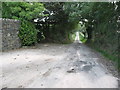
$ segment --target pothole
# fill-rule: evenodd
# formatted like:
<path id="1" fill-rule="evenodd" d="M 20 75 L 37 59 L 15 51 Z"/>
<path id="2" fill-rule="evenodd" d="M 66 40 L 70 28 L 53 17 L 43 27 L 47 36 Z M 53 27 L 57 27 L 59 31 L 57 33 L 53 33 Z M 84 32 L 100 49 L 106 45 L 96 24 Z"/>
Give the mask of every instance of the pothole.
<path id="1" fill-rule="evenodd" d="M 95 66 L 95 62 L 83 61 L 74 61 L 76 62 L 71 62 L 69 66 L 68 64 L 69 67 L 67 71 L 69 73 L 78 73 L 82 71 L 88 72 L 92 70 L 91 69 Z"/>

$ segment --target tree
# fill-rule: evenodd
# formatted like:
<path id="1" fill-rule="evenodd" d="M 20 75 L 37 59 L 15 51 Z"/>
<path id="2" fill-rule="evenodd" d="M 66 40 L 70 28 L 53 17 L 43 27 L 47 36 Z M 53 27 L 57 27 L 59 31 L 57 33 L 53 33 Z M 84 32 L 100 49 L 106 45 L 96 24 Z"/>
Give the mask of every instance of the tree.
<path id="1" fill-rule="evenodd" d="M 38 18 L 44 15 L 42 13 L 45 9 L 42 3 L 30 2 L 3 2 L 2 7 L 3 7 L 2 12 L 2 17 L 5 18 L 13 19 L 26 20 L 35 20 L 33 19 Z"/>

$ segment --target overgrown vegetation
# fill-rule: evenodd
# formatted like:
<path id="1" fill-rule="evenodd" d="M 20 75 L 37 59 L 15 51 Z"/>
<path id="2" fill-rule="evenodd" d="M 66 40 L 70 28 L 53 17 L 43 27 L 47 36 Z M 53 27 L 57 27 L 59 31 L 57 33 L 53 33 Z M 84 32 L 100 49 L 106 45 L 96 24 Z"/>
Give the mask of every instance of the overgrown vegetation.
<path id="1" fill-rule="evenodd" d="M 33 23 L 26 21 L 22 21 L 21 23 L 21 27 L 19 32 L 19 36 L 21 40 L 23 46 L 27 46 L 35 44 L 37 41 L 37 31 Z"/>
<path id="2" fill-rule="evenodd" d="M 91 44 L 99 51 L 105 56 L 117 63 L 119 69 L 120 67 L 120 62 L 119 64 L 120 57 L 118 56 L 120 52 L 119 50 L 120 44 L 118 40 L 119 36 L 118 38 L 119 33 L 117 31 L 119 30 L 119 26 L 120 26 L 118 22 L 117 21 L 119 20 L 120 10 L 120 2 L 116 3 L 96 3 L 94 4 L 89 12 L 90 15 L 90 13 L 94 15 L 94 17 L 90 16 L 90 18 L 93 18 L 91 19 L 95 21 L 93 22 L 88 22 L 89 26 L 88 31 L 91 32 L 89 31 L 93 32 L 91 34 L 91 38 L 89 38 L 89 43 Z M 92 31 L 90 30 L 91 28 L 92 30 Z M 93 28 L 92 26 L 93 24 Z"/>
<path id="3" fill-rule="evenodd" d="M 92 44 L 94 47 L 95 49 L 96 47 L 98 51 L 99 51 L 105 56 L 117 63 L 119 69 L 120 67 L 120 62 L 119 64 L 120 57 L 118 56 L 120 52 L 119 50 L 120 44 L 118 40 L 119 36 L 118 38 L 119 32 L 118 34 L 120 24 L 117 22 L 120 18 L 119 19 L 120 11 L 120 2 L 116 2 L 118 3 L 96 3 L 92 5 L 91 6 L 90 10 L 89 11 L 89 15 L 90 15 L 88 19 L 88 22 L 89 20 L 91 21 L 87 23 L 89 24 L 88 28 L 87 29 L 89 33 L 90 31 L 91 37 L 89 39 L 89 44 Z"/>

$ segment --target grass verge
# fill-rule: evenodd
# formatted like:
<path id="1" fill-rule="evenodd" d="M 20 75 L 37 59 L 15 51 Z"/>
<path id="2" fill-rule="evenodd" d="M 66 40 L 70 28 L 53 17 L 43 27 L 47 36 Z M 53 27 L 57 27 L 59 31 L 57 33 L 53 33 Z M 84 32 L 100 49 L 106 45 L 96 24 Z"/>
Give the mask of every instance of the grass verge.
<path id="1" fill-rule="evenodd" d="M 108 58 L 108 60 L 110 60 L 114 62 L 116 66 L 115 66 L 118 71 L 120 72 L 120 57 L 118 56 L 113 55 L 115 54 L 112 55 L 104 50 L 101 49 L 94 46 L 94 45 L 86 44 L 91 47 L 102 54 L 104 57 Z"/>
<path id="2" fill-rule="evenodd" d="M 107 58 L 109 59 L 107 60 L 110 60 L 114 62 L 116 62 L 114 63 L 118 66 L 114 66 L 118 69 L 119 72 L 120 70 L 120 61 L 119 63 L 120 58 L 117 56 L 112 55 L 105 51 L 97 48 L 94 49 L 96 50 L 101 53 L 101 54 Z"/>

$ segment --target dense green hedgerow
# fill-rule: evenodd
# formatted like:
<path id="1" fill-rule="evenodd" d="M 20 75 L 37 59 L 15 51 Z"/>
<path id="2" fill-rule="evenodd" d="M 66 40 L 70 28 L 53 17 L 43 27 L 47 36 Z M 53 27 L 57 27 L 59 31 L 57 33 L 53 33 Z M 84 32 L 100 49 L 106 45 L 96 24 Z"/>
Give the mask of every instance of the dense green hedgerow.
<path id="1" fill-rule="evenodd" d="M 23 46 L 27 46 L 35 44 L 37 41 L 37 31 L 34 25 L 35 24 L 33 24 L 30 22 L 26 21 L 22 21 L 21 23 L 21 27 L 19 32 L 19 36 L 21 40 Z"/>

